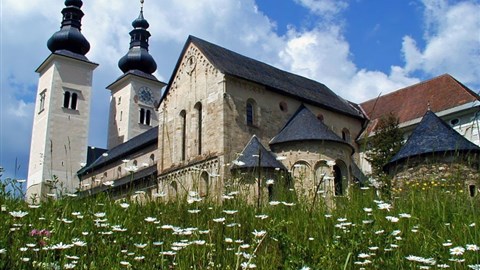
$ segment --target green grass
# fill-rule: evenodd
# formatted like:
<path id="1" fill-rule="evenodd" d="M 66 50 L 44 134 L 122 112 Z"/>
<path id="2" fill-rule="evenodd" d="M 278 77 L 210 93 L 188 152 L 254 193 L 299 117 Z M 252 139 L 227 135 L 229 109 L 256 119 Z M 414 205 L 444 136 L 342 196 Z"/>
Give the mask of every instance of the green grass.
<path id="1" fill-rule="evenodd" d="M 146 202 L 141 204 L 128 201 L 128 208 L 103 196 L 81 199 L 67 197 L 61 200 L 44 202 L 37 208 L 31 208 L 25 202 L 5 196 L 0 197 L 0 269 L 107 269 L 238 269 L 255 266 L 259 269 L 412 269 L 424 268 L 437 269 L 448 266 L 452 269 L 480 269 L 479 196 L 472 198 L 461 192 L 462 185 L 408 185 L 395 193 L 392 200 L 379 199 L 373 189 L 350 188 L 348 197 L 336 198 L 333 207 L 327 208 L 323 200 L 318 200 L 313 210 L 310 200 L 289 201 L 292 205 L 280 203 L 276 205 L 266 205 L 259 209 L 239 197 L 227 200 L 222 204 L 211 203 L 206 200 L 189 204 L 185 198 L 175 203 Z M 14 217 L 14 210 L 29 213 L 22 217 Z M 45 230 L 42 235 L 31 236 L 33 230 Z"/>

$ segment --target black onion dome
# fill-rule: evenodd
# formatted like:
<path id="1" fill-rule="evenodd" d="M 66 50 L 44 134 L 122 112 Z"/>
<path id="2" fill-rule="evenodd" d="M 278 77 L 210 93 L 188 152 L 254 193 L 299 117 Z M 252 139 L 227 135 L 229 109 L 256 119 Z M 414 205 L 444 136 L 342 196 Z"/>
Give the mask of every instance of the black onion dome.
<path id="1" fill-rule="evenodd" d="M 79 54 L 84 55 L 88 52 L 90 48 L 90 44 L 81 32 L 81 19 L 84 15 L 80 8 L 83 3 L 79 0 L 68 0 L 64 2 L 66 6 L 62 11 L 63 17 L 61 28 L 60 30 L 53 34 L 51 38 L 47 41 L 47 46 L 52 53 L 62 50 L 66 50 L 75 53 Z"/>
<path id="2" fill-rule="evenodd" d="M 143 12 L 141 11 L 138 18 L 136 19 L 132 22 L 132 26 L 135 28 L 139 28 L 148 29 L 149 25 L 148 21 L 143 17 Z"/>
<path id="3" fill-rule="evenodd" d="M 130 48 L 126 55 L 122 57 L 119 61 L 118 65 L 121 70 L 125 73 L 131 70 L 139 70 L 149 74 L 151 74 L 156 71 L 157 67 L 156 63 L 152 56 L 149 54 L 148 49 L 149 46 L 148 41 L 150 34 L 146 29 L 149 27 L 149 23 L 144 19 L 143 15 L 143 11 L 141 11 L 139 17 L 132 22 L 133 30 L 129 33 L 131 37 Z"/>
<path id="4" fill-rule="evenodd" d="M 65 6 L 77 6 L 75 7 L 81 8 L 83 4 L 84 3 L 80 0 L 66 0 L 65 2 Z"/>

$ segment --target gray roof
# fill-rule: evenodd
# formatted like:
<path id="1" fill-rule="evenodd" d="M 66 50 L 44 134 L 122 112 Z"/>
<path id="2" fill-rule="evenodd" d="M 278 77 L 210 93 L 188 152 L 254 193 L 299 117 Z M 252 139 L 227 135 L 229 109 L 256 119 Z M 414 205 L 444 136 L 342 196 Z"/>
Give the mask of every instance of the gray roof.
<path id="1" fill-rule="evenodd" d="M 283 164 L 277 160 L 275 156 L 271 152 L 266 149 L 254 134 L 244 149 L 241 154 L 237 159 L 237 161 L 240 161 L 244 164 L 238 165 L 233 166 L 234 169 L 241 168 L 255 168 L 259 166 L 259 162 L 258 158 L 260 157 L 260 167 L 265 168 L 278 168 L 283 170 L 287 170 Z"/>
<path id="2" fill-rule="evenodd" d="M 427 111 L 418 126 L 414 130 L 403 147 L 399 151 L 389 162 L 387 165 L 388 166 L 403 159 L 426 154 L 442 153 L 449 152 L 454 152 L 458 151 L 463 152 L 467 151 L 480 152 L 480 147 L 471 142 L 464 137 L 447 124 L 431 111 Z"/>
<path id="3" fill-rule="evenodd" d="M 78 176 L 82 176 L 106 165 L 123 159 L 129 155 L 149 145 L 153 144 L 157 144 L 158 136 L 158 126 L 156 126 L 135 137 L 131 139 L 126 142 L 116 146 L 106 152 L 106 154 L 101 156 L 91 164 L 84 167 L 77 172 Z"/>
<path id="4" fill-rule="evenodd" d="M 333 91 L 323 84 L 313 80 L 281 70 L 265 63 L 259 61 L 242 55 L 193 36 L 189 36 L 181 55 L 184 55 L 190 43 L 196 45 L 199 49 L 212 64 L 223 73 L 229 75 L 257 83 L 263 85 L 269 90 L 285 95 L 291 96 L 302 101 L 358 118 L 364 119 L 363 114 L 352 106 L 349 102 L 336 95 Z M 168 93 L 169 89 L 173 82 L 174 76 L 172 76 L 166 90 L 165 95 Z M 180 62 L 179 60 L 173 74 L 177 72 Z"/>
<path id="5" fill-rule="evenodd" d="M 297 111 L 275 137 L 270 141 L 270 145 L 288 142 L 297 141 L 315 140 L 320 141 L 333 141 L 349 145 L 353 152 L 353 147 L 343 140 L 336 134 L 332 131 L 307 108 L 302 104 Z"/>

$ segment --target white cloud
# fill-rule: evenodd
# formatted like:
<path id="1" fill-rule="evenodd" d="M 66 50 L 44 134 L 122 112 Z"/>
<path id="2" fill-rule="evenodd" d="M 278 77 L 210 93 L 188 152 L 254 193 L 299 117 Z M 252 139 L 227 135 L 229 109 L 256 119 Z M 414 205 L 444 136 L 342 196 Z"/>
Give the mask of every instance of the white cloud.
<path id="1" fill-rule="evenodd" d="M 348 3 L 347 1 L 335 0 L 296 0 L 294 1 L 298 3 L 309 9 L 314 13 L 321 16 L 326 16 L 330 17 L 335 15 L 346 9 L 348 7 Z"/>
<path id="2" fill-rule="evenodd" d="M 448 5 L 448 1 L 434 0 L 425 0 L 425 16 L 427 24 L 427 28 L 424 36 L 426 45 L 423 49 L 418 47 L 415 40 L 410 37 L 406 36 L 403 41 L 402 48 L 405 58 L 405 70 L 410 73 L 418 70 L 433 76 L 445 73 L 449 73 L 464 83 L 480 86 L 480 45 L 480 4 L 477 2 L 461 2 L 454 5 Z"/>

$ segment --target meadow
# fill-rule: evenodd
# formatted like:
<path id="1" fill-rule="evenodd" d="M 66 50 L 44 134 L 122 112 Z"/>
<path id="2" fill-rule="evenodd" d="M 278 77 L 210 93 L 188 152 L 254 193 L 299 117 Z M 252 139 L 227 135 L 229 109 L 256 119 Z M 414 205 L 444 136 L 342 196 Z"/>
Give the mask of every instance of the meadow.
<path id="1" fill-rule="evenodd" d="M 462 181 L 454 179 L 432 180 L 423 182 L 409 181 L 400 189 L 394 191 L 389 199 L 379 196 L 374 188 L 367 185 L 350 187 L 348 196 L 335 198 L 333 202 L 327 204 L 322 198 L 315 200 L 285 196 L 289 199 L 266 202 L 260 207 L 249 203 L 234 189 L 223 194 L 223 204 L 211 202 L 208 198 L 201 198 L 194 192 L 174 203 L 160 202 L 161 198 L 153 199 L 139 203 L 129 200 L 114 201 L 106 195 L 79 199 L 68 193 L 60 200 L 48 200 L 38 204 L 28 204 L 7 194 L 4 189 L 0 193 L 0 269 L 254 269 L 475 269 L 480 269 L 480 219 L 479 215 L 480 197 L 469 197 Z"/>

